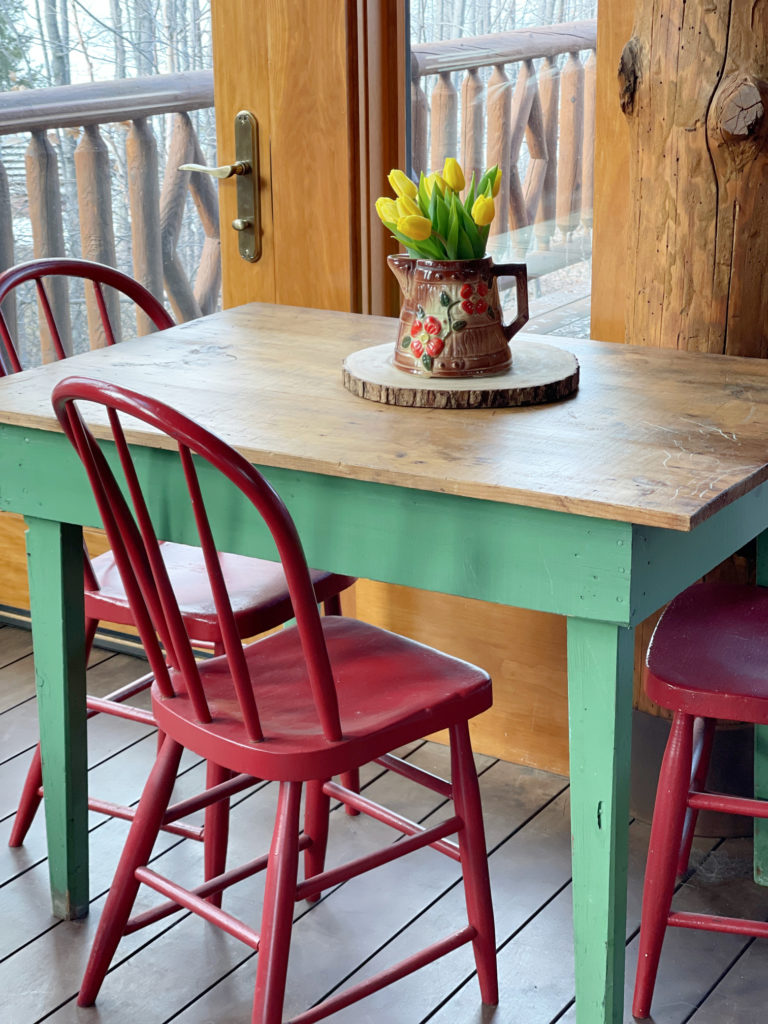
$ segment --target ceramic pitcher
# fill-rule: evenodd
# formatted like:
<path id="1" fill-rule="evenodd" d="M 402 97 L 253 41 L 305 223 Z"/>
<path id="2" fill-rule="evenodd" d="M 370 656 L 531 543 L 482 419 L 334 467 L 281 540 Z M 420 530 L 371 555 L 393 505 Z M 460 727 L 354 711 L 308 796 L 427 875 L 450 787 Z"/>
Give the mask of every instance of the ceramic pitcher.
<path id="1" fill-rule="evenodd" d="M 493 264 L 491 257 L 469 260 L 445 261 L 430 260 L 399 254 L 388 257 L 389 266 L 397 278 L 403 295 L 399 329 L 394 358 L 395 365 L 406 372 L 437 377 L 471 377 L 503 373 L 513 364 L 508 341 L 528 321 L 527 273 L 525 264 Z M 497 278 L 514 275 L 516 281 L 517 317 L 509 324 L 502 323 Z"/>

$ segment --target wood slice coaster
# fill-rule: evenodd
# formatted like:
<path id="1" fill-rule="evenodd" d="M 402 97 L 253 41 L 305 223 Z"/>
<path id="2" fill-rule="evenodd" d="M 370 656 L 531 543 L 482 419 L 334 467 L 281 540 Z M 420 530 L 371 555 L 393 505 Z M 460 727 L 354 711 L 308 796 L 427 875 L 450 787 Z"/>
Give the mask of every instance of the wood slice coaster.
<path id="1" fill-rule="evenodd" d="M 551 345 L 517 338 L 511 344 L 513 364 L 511 369 L 502 374 L 487 377 L 451 378 L 429 377 L 409 374 L 393 366 L 392 344 L 375 346 L 352 353 L 343 363 L 343 381 L 346 388 L 358 397 L 388 405 L 427 408 L 498 408 L 547 403 L 567 397 L 577 391 L 579 378 L 579 363 L 572 353 Z"/>

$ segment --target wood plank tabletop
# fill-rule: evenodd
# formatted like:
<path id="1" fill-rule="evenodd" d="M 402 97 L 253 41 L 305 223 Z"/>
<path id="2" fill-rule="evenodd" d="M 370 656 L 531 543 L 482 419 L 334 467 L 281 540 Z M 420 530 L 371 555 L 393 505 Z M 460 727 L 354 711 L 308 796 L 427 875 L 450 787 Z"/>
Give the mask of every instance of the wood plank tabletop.
<path id="1" fill-rule="evenodd" d="M 347 353 L 396 339 L 396 321 L 385 318 L 251 303 L 164 332 L 0 380 L 0 423 L 57 430 L 49 396 L 55 381 L 73 374 L 103 378 L 167 401 L 232 443 L 254 463 L 687 531 L 768 478 L 768 361 L 644 348 L 558 337 L 547 340 L 575 353 L 582 369 L 578 394 L 559 403 L 522 408 L 479 410 L 411 409 L 385 406 L 356 397 L 343 388 L 341 366 Z M 143 427 L 130 434 L 138 443 L 162 447 L 164 440 Z"/>

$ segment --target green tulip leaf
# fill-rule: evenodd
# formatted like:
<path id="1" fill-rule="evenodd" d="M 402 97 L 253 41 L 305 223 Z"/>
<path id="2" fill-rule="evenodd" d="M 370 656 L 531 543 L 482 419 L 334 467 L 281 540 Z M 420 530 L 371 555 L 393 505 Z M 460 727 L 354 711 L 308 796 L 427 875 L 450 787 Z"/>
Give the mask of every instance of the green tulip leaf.
<path id="1" fill-rule="evenodd" d="M 406 335 L 401 341 L 401 347 L 404 349 L 408 349 L 411 344 L 411 340 L 410 336 Z"/>
<path id="2" fill-rule="evenodd" d="M 433 364 L 433 360 L 431 356 L 426 353 L 422 357 L 422 362 L 425 367 L 427 371 L 431 371 Z"/>
<path id="3" fill-rule="evenodd" d="M 462 320 L 457 320 L 452 323 L 452 327 L 454 331 L 459 332 L 464 330 L 467 325 L 466 321 Z"/>
<path id="4" fill-rule="evenodd" d="M 457 249 L 458 259 L 470 259 L 475 258 L 475 252 L 471 242 L 467 234 L 462 225 L 459 225 Z"/>
<path id="5" fill-rule="evenodd" d="M 440 294 L 440 302 L 443 307 L 448 307 L 451 303 L 451 298 L 449 294 L 444 290 Z"/>
<path id="6" fill-rule="evenodd" d="M 452 200 L 449 215 L 449 219 L 448 230 L 446 240 L 446 252 L 448 260 L 454 260 L 458 258 L 459 231 L 459 216 L 456 208 L 458 202 L 454 194 Z"/>
<path id="7" fill-rule="evenodd" d="M 447 238 L 449 227 L 449 209 L 446 201 L 436 186 L 434 192 L 439 192 L 436 202 L 436 210 L 437 232 L 443 239 Z"/>
<path id="8" fill-rule="evenodd" d="M 461 227 L 469 240 L 472 252 L 471 257 L 464 258 L 482 258 L 485 254 L 485 239 L 481 236 L 480 231 L 463 205 L 459 207 L 461 222 Z"/>
<path id="9" fill-rule="evenodd" d="M 464 203 L 464 210 L 469 214 L 472 208 L 474 202 L 476 189 L 475 182 L 475 172 L 473 171 L 469 187 Z"/>
<path id="10" fill-rule="evenodd" d="M 430 216 L 429 212 L 430 198 L 426 186 L 426 180 L 423 172 L 421 172 L 419 181 L 417 197 L 419 207 L 424 216 L 428 217 Z"/>

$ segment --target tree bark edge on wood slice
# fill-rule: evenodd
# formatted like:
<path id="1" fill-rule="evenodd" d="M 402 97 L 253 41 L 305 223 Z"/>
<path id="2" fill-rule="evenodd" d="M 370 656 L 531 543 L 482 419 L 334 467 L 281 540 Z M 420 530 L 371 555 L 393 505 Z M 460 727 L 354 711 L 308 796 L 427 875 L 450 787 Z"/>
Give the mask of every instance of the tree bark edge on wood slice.
<path id="1" fill-rule="evenodd" d="M 360 398 L 388 405 L 416 408 L 469 409 L 516 407 L 553 402 L 569 397 L 577 391 L 579 380 L 579 365 L 575 356 L 567 350 L 551 345 L 517 338 L 512 346 L 513 366 L 505 373 L 493 376 L 468 378 L 445 378 L 410 375 L 393 366 L 392 345 L 374 346 L 351 354 L 343 363 L 343 381 L 345 388 Z"/>

